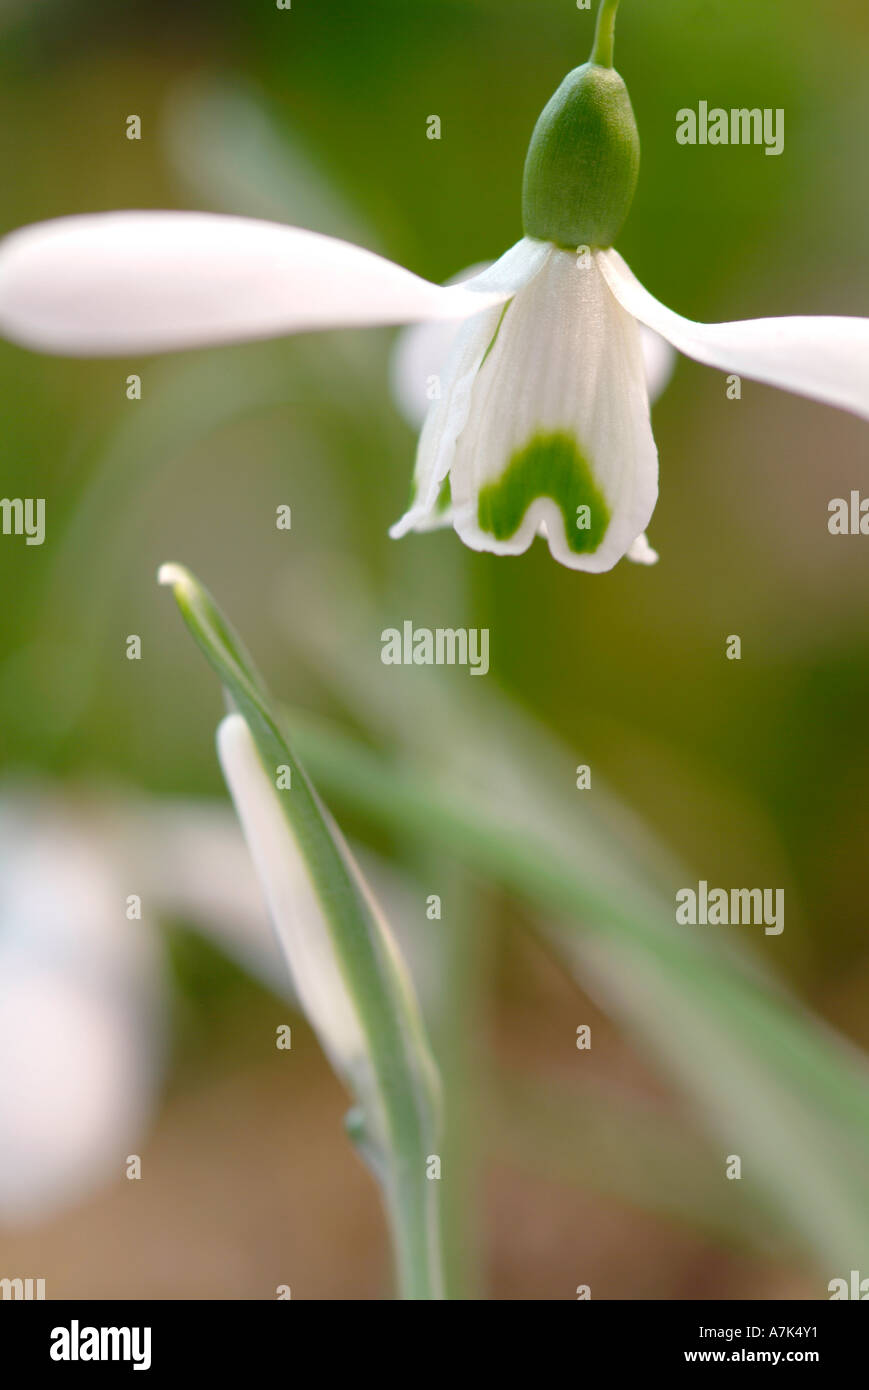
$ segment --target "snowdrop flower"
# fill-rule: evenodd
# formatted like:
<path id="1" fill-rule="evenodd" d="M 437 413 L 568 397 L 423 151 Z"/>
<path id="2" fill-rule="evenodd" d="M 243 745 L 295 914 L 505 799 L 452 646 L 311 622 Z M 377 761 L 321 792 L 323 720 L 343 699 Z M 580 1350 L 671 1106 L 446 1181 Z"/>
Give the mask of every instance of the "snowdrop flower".
<path id="1" fill-rule="evenodd" d="M 591 60 L 568 75 L 539 118 L 525 162 L 522 239 L 491 267 L 461 285 L 435 286 L 391 262 L 337 239 L 263 221 L 195 213 L 129 212 L 67 218 L 19 230 L 0 243 L 0 329 L 12 340 L 40 350 L 81 356 L 164 351 L 343 326 L 463 321 L 421 432 L 410 507 L 390 534 L 428 529 L 446 514 L 464 542 L 476 550 L 518 555 L 540 534 L 557 560 L 572 569 L 602 572 L 624 557 L 653 560 L 644 535 L 658 497 L 658 465 L 643 365 L 641 324 L 702 363 L 869 416 L 869 319 L 793 317 L 707 325 L 694 323 L 667 309 L 640 285 L 613 247 L 633 200 L 639 165 L 639 141 L 627 88 L 612 66 L 616 0 L 602 0 Z"/>
<path id="2" fill-rule="evenodd" d="M 391 359 L 391 388 L 396 405 L 411 426 L 419 430 L 425 423 L 433 397 L 440 397 L 443 370 L 458 337 L 456 322 L 424 322 L 407 328 L 398 336 Z M 640 336 L 647 393 L 650 404 L 654 403 L 668 384 L 674 370 L 676 355 L 670 344 L 658 334 L 641 323 Z M 415 522 L 414 530 L 423 531 L 452 526 L 456 523 L 449 486 L 444 482 L 436 506 Z M 627 558 L 637 563 L 654 564 L 659 556 L 648 544 L 645 535 L 641 535 L 627 552 Z M 480 265 L 463 272 L 449 283 L 466 282 L 487 267 Z M 541 534 L 546 535 L 545 522 L 541 524 Z"/>

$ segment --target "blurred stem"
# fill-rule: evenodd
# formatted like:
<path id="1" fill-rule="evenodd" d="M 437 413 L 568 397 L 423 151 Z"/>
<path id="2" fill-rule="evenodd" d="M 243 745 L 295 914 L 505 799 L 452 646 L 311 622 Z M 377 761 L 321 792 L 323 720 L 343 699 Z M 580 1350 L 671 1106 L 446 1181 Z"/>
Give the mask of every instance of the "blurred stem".
<path id="1" fill-rule="evenodd" d="M 396 1181 L 394 1198 L 389 1213 L 399 1298 L 405 1301 L 431 1301 L 445 1298 L 442 1262 L 442 1204 L 437 1197 L 438 1184 L 419 1172 L 419 1154 L 412 1146 L 406 1155 L 396 1148 L 396 1165 L 405 1169 L 404 1181 Z"/>
<path id="2" fill-rule="evenodd" d="M 476 1300 L 483 1297 L 483 1205 L 480 1191 L 483 1052 L 479 1046 L 479 1020 L 486 1015 L 488 992 L 487 945 L 489 934 L 480 892 L 466 868 L 427 843 L 421 847 L 418 838 L 411 843 L 411 855 L 419 860 L 425 880 L 434 876 L 442 901 L 442 920 L 426 924 L 438 934 L 441 1003 L 432 1018 L 433 1040 L 443 1087 L 443 1121 L 442 1140 L 444 1179 L 440 1187 L 445 1297 L 451 1300 Z M 462 554 L 447 568 L 420 571 L 400 548 L 395 548 L 392 601 L 413 611 L 467 612 L 470 603 L 467 555 Z"/>
<path id="3" fill-rule="evenodd" d="M 441 923 L 443 946 L 441 963 L 444 985 L 443 996 L 448 1002 L 435 1028 L 435 1046 L 444 1085 L 444 1146 L 446 1175 L 441 1210 L 445 1282 L 447 1299 L 474 1300 L 482 1296 L 482 1248 L 480 1186 L 479 1100 L 482 1063 L 477 1040 L 477 1022 L 484 1007 L 488 932 L 480 911 L 479 895 L 462 869 L 452 869 L 444 881 L 446 890 L 444 919 Z"/>
<path id="4" fill-rule="evenodd" d="M 619 0 L 602 0 L 598 13 L 594 42 L 590 60 L 592 64 L 612 68 L 614 59 L 614 33 L 616 13 L 618 8 Z"/>

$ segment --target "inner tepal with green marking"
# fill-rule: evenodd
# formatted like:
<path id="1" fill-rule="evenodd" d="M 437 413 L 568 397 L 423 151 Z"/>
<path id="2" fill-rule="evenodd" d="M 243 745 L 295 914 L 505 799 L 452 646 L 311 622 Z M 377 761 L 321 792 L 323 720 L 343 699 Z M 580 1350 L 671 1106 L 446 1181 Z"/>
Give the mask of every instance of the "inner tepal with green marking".
<path id="1" fill-rule="evenodd" d="M 525 446 L 513 454 L 502 477 L 481 489 L 478 502 L 479 527 L 501 542 L 515 535 L 532 504 L 541 497 L 550 498 L 559 509 L 564 522 L 566 545 L 576 554 L 597 550 L 609 526 L 610 510 L 587 461 L 575 439 L 565 431 L 538 434 Z"/>

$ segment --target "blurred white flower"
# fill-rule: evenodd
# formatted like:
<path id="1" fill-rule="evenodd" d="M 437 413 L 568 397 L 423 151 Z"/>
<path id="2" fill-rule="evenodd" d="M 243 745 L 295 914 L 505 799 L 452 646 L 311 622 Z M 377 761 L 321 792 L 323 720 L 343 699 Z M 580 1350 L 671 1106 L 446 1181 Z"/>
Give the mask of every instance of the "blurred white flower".
<path id="1" fill-rule="evenodd" d="M 158 926 L 179 921 L 197 931 L 266 988 L 298 1008 L 296 992 L 270 922 L 249 854 L 232 809 L 221 803 L 159 800 L 142 797 L 66 797 L 40 789 L 7 788 L 0 796 L 0 1227 L 33 1224 L 82 1201 L 106 1183 L 123 1178 L 127 1155 L 142 1152 L 163 1084 L 170 982 Z M 382 900 L 394 906 L 398 921 L 413 918 L 406 905 L 417 894 L 378 860 L 364 856 L 365 868 Z M 419 975 L 430 996 L 437 964 L 422 955 Z M 142 898 L 142 919 L 127 919 L 126 904 L 131 893 Z M 401 943 L 419 958 L 421 944 L 413 935 Z"/>
<path id="2" fill-rule="evenodd" d="M 162 1034 L 159 1005 L 162 972 L 158 944 L 142 922 L 125 918 L 126 896 L 135 890 L 133 876 L 99 843 L 85 817 L 60 803 L 24 796 L 0 802 L 0 1220 L 5 1224 L 34 1220 L 82 1199 L 102 1180 L 122 1174 L 126 1154 L 135 1151 L 159 1081 Z"/>
<path id="3" fill-rule="evenodd" d="M 84 1199 L 104 1182 L 123 1176 L 127 1154 L 140 1152 L 163 1078 L 168 978 L 156 924 L 174 917 L 200 929 L 254 976 L 273 989 L 292 997 L 285 966 L 275 945 L 241 836 L 228 808 L 127 800 L 72 799 L 15 789 L 0 797 L 0 1225 L 33 1222 Z M 141 899 L 143 917 L 126 917 L 131 894 Z"/>
<path id="4" fill-rule="evenodd" d="M 335 1070 L 365 1092 L 371 1088 L 369 1050 L 359 1009 L 347 986 L 329 926 L 321 888 L 314 882 L 304 842 L 299 840 L 281 806 L 280 797 L 265 770 L 248 725 L 239 713 L 225 716 L 216 734 L 219 758 L 268 906 L 303 1008 Z M 329 824 L 337 843 L 344 845 L 336 826 Z M 357 891 L 361 891 L 361 880 L 357 874 Z"/>

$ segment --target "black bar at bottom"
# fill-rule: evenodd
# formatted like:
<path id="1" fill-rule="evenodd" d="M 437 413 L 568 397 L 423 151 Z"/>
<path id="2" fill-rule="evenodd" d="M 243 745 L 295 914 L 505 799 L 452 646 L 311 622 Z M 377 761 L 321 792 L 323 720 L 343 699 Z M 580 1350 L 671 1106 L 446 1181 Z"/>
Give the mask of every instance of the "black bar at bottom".
<path id="1" fill-rule="evenodd" d="M 869 1327 L 866 1314 L 841 1302 L 576 1302 L 568 1314 L 518 1314 L 514 1309 L 499 1338 L 488 1314 L 453 1313 L 442 1307 L 421 1325 L 407 1305 L 342 1302 L 287 1302 L 0 1302 L 0 1354 L 5 1368 L 15 1367 L 20 1385 L 31 1371 L 48 1372 L 51 1377 L 137 1374 L 159 1378 L 167 1372 L 252 1373 L 265 1366 L 311 1379 L 310 1355 L 332 1380 L 345 1363 L 350 1371 L 415 1379 L 420 1369 L 430 1373 L 434 1365 L 488 1361 L 490 1369 L 506 1353 L 515 1376 L 525 1355 L 541 1370 L 563 1332 L 571 1338 L 576 1372 L 596 1365 L 598 1375 L 606 1371 L 700 1369 L 710 1366 L 787 1368 L 804 1365 L 828 1372 L 862 1364 Z M 417 1334 L 412 1341 L 389 1342 L 393 1326 Z M 462 1335 L 462 1352 L 442 1335 L 454 1328 Z"/>

